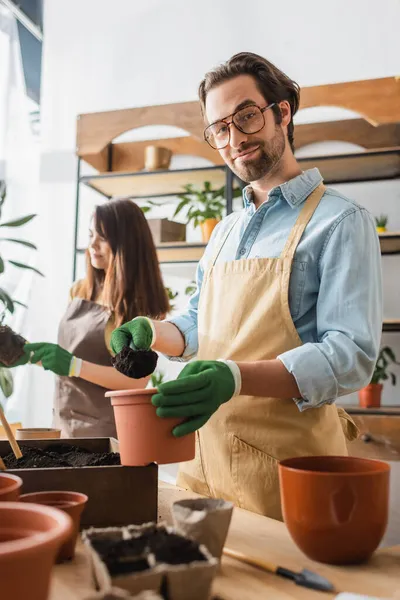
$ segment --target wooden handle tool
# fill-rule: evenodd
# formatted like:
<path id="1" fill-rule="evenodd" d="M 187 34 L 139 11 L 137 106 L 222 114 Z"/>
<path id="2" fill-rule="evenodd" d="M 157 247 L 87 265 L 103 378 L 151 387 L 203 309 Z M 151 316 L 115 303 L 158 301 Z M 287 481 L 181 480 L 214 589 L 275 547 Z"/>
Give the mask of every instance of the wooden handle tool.
<path id="1" fill-rule="evenodd" d="M 15 438 L 11 428 L 6 418 L 4 413 L 3 408 L 0 403 L 0 421 L 3 426 L 7 436 L 9 442 L 11 446 L 15 456 L 18 459 L 22 457 L 22 453 L 20 448 Z"/>
<path id="2" fill-rule="evenodd" d="M 290 579 L 298 585 L 312 589 L 330 592 L 334 591 L 334 587 L 328 580 L 314 572 L 304 569 L 300 572 L 295 572 L 255 557 L 251 557 L 240 552 L 224 547 L 223 554 L 230 557 L 273 574 Z"/>

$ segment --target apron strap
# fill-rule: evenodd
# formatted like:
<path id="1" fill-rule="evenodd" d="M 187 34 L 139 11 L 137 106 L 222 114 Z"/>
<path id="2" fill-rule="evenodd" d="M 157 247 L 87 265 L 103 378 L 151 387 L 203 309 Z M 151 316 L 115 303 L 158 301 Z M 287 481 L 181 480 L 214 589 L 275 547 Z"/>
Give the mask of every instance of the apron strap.
<path id="1" fill-rule="evenodd" d="M 304 231 L 320 201 L 326 189 L 322 181 L 313 192 L 307 198 L 294 226 L 291 231 L 281 255 L 281 259 L 287 259 L 291 262 L 293 260 L 296 250 Z"/>
<path id="2" fill-rule="evenodd" d="M 216 249 L 210 261 L 210 267 L 214 266 L 219 255 L 228 238 L 234 227 L 239 220 L 241 213 L 240 211 L 236 216 L 237 217 L 232 219 L 232 222 L 233 221 L 231 225 L 227 230 L 223 236 Z"/>

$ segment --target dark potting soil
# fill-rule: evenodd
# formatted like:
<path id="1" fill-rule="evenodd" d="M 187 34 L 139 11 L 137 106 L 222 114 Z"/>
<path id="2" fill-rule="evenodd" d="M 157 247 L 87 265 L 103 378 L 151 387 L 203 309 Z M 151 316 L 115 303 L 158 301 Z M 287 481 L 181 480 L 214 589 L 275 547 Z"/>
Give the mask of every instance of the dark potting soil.
<path id="1" fill-rule="evenodd" d="M 114 465 L 120 465 L 120 457 L 119 453 L 94 453 L 82 448 L 65 444 L 50 446 L 44 449 L 36 448 L 21 444 L 20 446 L 23 455 L 20 459 L 16 459 L 14 454 L 10 453 L 3 458 L 7 469 L 44 468 L 67 467 L 101 466 Z"/>
<path id="2" fill-rule="evenodd" d="M 0 362 L 8 366 L 13 365 L 24 353 L 23 349 L 26 341 L 23 337 L 17 334 L 8 326 L 0 326 Z"/>
<path id="3" fill-rule="evenodd" d="M 154 555 L 157 563 L 164 563 L 173 565 L 186 564 L 196 561 L 206 561 L 206 557 L 201 553 L 198 543 L 174 533 L 168 533 L 166 529 L 162 527 L 158 528 L 154 527 L 148 529 L 139 537 L 126 540 L 120 540 L 101 538 L 91 540 L 91 544 L 105 563 L 112 576 L 124 573 L 143 571 L 149 568 L 147 557 L 150 553 Z"/>
<path id="4" fill-rule="evenodd" d="M 134 350 L 125 346 L 116 356 L 112 358 L 112 363 L 113 367 L 126 376 L 137 379 L 145 377 L 153 373 L 156 367 L 158 359 L 157 353 L 151 350 Z"/>

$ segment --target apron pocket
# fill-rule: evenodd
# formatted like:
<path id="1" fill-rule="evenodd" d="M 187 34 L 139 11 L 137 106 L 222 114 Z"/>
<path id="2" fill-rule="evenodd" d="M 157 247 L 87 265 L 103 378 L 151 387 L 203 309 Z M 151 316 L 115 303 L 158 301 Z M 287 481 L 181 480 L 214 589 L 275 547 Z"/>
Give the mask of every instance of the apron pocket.
<path id="1" fill-rule="evenodd" d="M 345 436 L 348 441 L 352 441 L 358 438 L 360 431 L 353 419 L 350 416 L 342 407 L 337 406 L 338 415 L 340 420 L 341 425 Z"/>
<path id="2" fill-rule="evenodd" d="M 282 520 L 279 486 L 278 469 L 278 460 L 264 452 L 254 447 L 235 436 L 232 436 L 231 465 L 231 472 L 237 500 L 236 504 L 241 508 L 276 519 Z"/>

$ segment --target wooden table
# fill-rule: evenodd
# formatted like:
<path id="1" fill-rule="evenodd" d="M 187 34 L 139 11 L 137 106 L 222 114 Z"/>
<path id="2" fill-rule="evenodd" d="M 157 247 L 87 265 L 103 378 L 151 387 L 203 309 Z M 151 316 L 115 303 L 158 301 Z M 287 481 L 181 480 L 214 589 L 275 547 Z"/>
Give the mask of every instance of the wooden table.
<path id="1" fill-rule="evenodd" d="M 284 524 L 240 509 L 235 508 L 228 537 L 227 544 L 232 548 L 295 570 L 306 568 L 316 571 L 327 578 L 335 585 L 336 593 L 323 593 L 302 588 L 290 582 L 243 564 L 233 559 L 223 558 L 221 570 L 214 583 L 213 592 L 223 600 L 288 600 L 292 599 L 307 600 L 327 600 L 335 597 L 337 593 L 345 591 L 373 596 L 400 600 L 400 546 L 378 550 L 368 564 L 351 567 L 334 567 L 313 562 L 307 559 L 294 545 Z M 71 563 L 55 567 L 50 600 L 84 600 L 91 591 L 91 580 L 87 560 L 79 543 L 75 560 Z M 159 518 L 171 523 L 171 505 L 175 500 L 194 496 L 194 494 L 166 484 L 160 484 L 159 497 Z"/>

